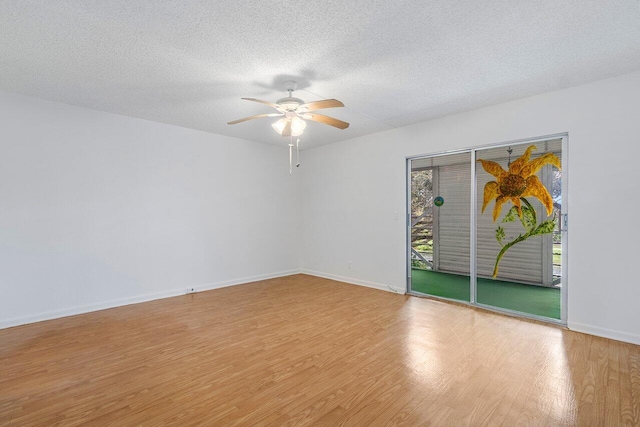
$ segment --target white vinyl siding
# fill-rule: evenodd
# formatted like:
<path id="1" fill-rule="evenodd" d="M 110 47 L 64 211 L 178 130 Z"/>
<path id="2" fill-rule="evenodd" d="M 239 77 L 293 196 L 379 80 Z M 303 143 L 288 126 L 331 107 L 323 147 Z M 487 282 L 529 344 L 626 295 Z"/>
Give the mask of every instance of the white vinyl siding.
<path id="1" fill-rule="evenodd" d="M 438 248 L 435 264 L 440 271 L 469 274 L 470 259 L 470 165 L 467 161 L 467 163 L 435 167 L 433 176 L 437 175 L 438 186 L 437 191 L 434 187 L 434 196 L 440 196 L 444 198 L 444 204 L 440 207 L 434 207 L 434 211 L 437 216 L 437 240 L 434 239 L 434 246 Z"/>

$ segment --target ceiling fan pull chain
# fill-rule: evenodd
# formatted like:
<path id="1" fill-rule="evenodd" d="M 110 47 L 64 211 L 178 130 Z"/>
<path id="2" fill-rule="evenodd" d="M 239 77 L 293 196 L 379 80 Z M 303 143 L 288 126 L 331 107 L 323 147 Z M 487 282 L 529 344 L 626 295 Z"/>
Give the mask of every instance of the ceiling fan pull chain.
<path id="1" fill-rule="evenodd" d="M 292 149 L 293 151 L 292 135 L 290 138 L 289 150 L 289 154 L 290 172 L 290 176 L 292 173 L 292 160 L 293 154 Z"/>
<path id="2" fill-rule="evenodd" d="M 296 158 L 297 162 L 296 167 L 299 167 L 300 165 L 299 150 L 299 146 L 300 140 L 301 139 L 297 138 L 296 147 Z"/>

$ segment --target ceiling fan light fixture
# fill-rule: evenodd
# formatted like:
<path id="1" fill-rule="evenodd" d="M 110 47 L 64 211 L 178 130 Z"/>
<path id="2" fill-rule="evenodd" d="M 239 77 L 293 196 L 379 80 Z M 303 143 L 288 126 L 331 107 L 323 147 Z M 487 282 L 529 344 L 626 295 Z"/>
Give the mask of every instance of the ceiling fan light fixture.
<path id="1" fill-rule="evenodd" d="M 284 129 L 288 121 L 291 120 L 291 136 L 300 136 L 304 131 L 306 127 L 306 122 L 295 115 L 293 118 L 289 119 L 284 117 L 272 124 L 273 129 L 279 134 L 282 135 Z"/>
<path id="2" fill-rule="evenodd" d="M 286 124 L 286 119 L 282 118 L 272 124 L 272 127 L 277 133 L 281 135 L 284 128 Z"/>
<path id="3" fill-rule="evenodd" d="M 297 116 L 292 119 L 292 136 L 297 136 L 301 135 L 304 131 L 306 127 L 306 122 L 298 117 Z"/>

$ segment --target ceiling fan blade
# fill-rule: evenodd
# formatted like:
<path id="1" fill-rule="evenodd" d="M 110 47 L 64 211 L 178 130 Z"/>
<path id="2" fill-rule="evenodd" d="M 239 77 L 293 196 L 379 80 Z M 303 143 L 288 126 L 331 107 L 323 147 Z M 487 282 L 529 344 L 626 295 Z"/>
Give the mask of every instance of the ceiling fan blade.
<path id="1" fill-rule="evenodd" d="M 265 104 L 277 109 L 278 109 L 278 105 L 274 103 L 268 101 L 256 99 L 254 98 L 240 98 L 242 99 Z"/>
<path id="2" fill-rule="evenodd" d="M 349 127 L 349 123 L 327 116 L 319 114 L 311 113 L 305 113 L 302 118 L 314 121 L 333 126 L 340 129 L 345 129 Z"/>
<path id="3" fill-rule="evenodd" d="M 292 132 L 292 125 L 291 120 L 288 120 L 282 132 L 282 137 L 291 136 Z"/>
<path id="4" fill-rule="evenodd" d="M 311 102 L 302 105 L 297 109 L 303 109 L 307 111 L 313 111 L 327 108 L 344 107 L 344 105 L 341 101 L 334 99 L 327 99 L 323 100 Z"/>
<path id="5" fill-rule="evenodd" d="M 271 113 L 269 114 L 263 114 L 255 115 L 236 120 L 234 121 L 228 122 L 229 126 L 235 124 L 254 119 L 266 117 L 272 117 L 281 116 L 284 114 L 278 113 Z"/>

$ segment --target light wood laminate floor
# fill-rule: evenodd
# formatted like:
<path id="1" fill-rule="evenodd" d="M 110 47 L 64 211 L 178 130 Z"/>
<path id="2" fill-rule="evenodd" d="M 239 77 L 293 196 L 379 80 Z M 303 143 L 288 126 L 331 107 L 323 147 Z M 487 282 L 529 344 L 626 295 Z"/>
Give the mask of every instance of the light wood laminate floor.
<path id="1" fill-rule="evenodd" d="M 0 330 L 0 426 L 113 426 L 340 425 L 367 426 L 389 425 L 556 426 L 640 425 L 640 347 L 447 303 L 390 293 L 303 275 L 297 275 Z"/>

